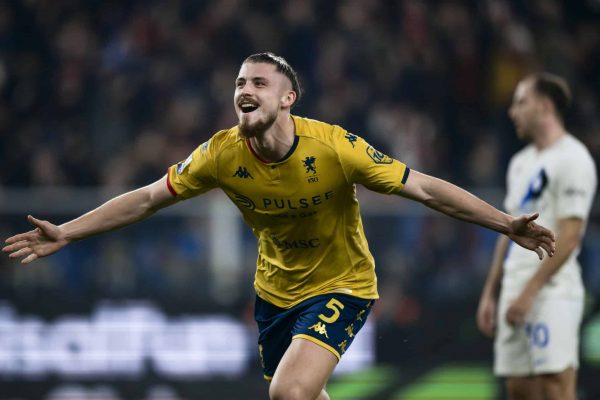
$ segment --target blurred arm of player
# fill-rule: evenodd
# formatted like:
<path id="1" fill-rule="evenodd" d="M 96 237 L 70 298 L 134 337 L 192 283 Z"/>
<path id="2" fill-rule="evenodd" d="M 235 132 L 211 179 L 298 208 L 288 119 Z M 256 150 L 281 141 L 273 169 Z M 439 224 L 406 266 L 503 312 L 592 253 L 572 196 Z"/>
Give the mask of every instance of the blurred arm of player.
<path id="1" fill-rule="evenodd" d="M 86 238 L 96 234 L 113 230 L 133 223 L 149 217 L 160 209 L 178 202 L 178 198 L 174 197 L 168 189 L 166 174 L 163 178 L 149 185 L 113 198 L 99 207 L 73 220 L 58 226 L 46 221 L 39 220 L 29 215 L 27 220 L 36 228 L 28 232 L 19 234 L 5 240 L 6 245 L 1 251 L 9 253 L 9 258 L 22 258 L 21 263 L 27 264 L 39 258 L 53 254 L 72 242 Z"/>
<path id="2" fill-rule="evenodd" d="M 496 319 L 498 295 L 503 272 L 503 263 L 508 251 L 510 242 L 508 236 L 502 235 L 497 240 L 492 262 L 480 299 L 477 312 L 477 325 L 481 332 L 487 336 L 493 337 L 496 329 Z M 551 259 L 554 260 L 556 256 Z"/>
<path id="3" fill-rule="evenodd" d="M 566 218 L 559 221 L 559 230 L 556 243 L 556 253 L 554 257 L 545 260 L 539 267 L 535 273 L 529 280 L 521 293 L 510 305 L 507 311 L 506 318 L 507 322 L 513 325 L 519 325 L 523 324 L 526 316 L 538 292 L 561 267 L 567 260 L 573 251 L 579 246 L 581 241 L 584 223 L 583 219 L 579 218 Z"/>
<path id="4" fill-rule="evenodd" d="M 552 257 L 555 250 L 555 243 L 554 234 L 549 230 L 533 222 L 539 214 L 522 215 L 518 217 L 514 217 L 502 212 L 470 193 L 446 181 L 412 170 L 400 195 L 418 201 L 431 208 L 458 219 L 478 224 L 506 235 L 516 243 L 525 248 L 536 252 L 541 260 L 544 256 L 542 249 Z"/>

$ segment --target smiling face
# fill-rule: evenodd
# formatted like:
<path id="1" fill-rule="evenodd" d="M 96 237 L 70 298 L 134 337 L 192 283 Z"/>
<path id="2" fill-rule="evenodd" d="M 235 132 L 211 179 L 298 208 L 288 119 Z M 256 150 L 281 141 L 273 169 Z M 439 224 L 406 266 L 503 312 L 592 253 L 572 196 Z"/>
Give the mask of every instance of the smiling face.
<path id="1" fill-rule="evenodd" d="M 533 80 L 529 79 L 520 82 L 517 87 L 514 94 L 512 103 L 509 109 L 509 116 L 513 122 L 517 131 L 517 135 L 520 139 L 531 140 L 542 123 L 542 119 L 545 111 L 544 104 L 544 99 L 535 92 Z"/>
<path id="2" fill-rule="evenodd" d="M 236 82 L 236 87 L 234 95 L 234 105 L 239 121 L 240 134 L 248 139 L 264 132 L 273 125 L 279 115 L 280 111 L 288 112 L 296 97 L 289 79 L 277 70 L 275 65 L 267 63 L 244 62 L 241 67 Z"/>

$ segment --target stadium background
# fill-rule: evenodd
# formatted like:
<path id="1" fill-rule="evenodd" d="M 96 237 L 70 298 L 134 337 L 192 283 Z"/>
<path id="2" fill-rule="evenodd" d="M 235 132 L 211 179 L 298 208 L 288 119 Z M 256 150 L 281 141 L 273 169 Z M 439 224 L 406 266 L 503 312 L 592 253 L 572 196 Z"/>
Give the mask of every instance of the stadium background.
<path id="1" fill-rule="evenodd" d="M 595 0 L 480 1 L 370 0 L 336 1 L 297 0 L 131 1 L 22 0 L 0 2 L 0 237 L 28 229 L 24 219 L 27 212 L 60 224 L 124 190 L 150 183 L 218 130 L 236 124 L 232 103 L 234 80 L 241 62 L 248 54 L 268 50 L 284 56 L 299 71 L 306 93 L 294 113 L 342 125 L 412 167 L 464 186 L 501 207 L 505 169 L 510 155 L 521 147 L 506 114 L 516 82 L 528 72 L 542 69 L 565 76 L 572 86 L 575 102 L 567 123 L 570 130 L 587 144 L 598 164 L 600 152 L 600 3 Z M 25 268 L 0 257 L 0 399 L 266 399 L 256 352 L 252 281 L 256 253 L 254 237 L 221 195 L 212 193 L 168 210 L 138 225 L 76 244 L 54 256 Z M 474 315 L 495 240 L 494 233 L 441 217 L 407 201 L 360 191 L 365 226 L 376 261 L 381 296 L 359 347 L 328 387 L 334 399 L 500 399 L 502 386 L 491 376 L 492 344 L 477 332 Z M 597 200 L 581 257 L 588 301 L 582 336 L 581 400 L 600 399 L 600 210 Z"/>

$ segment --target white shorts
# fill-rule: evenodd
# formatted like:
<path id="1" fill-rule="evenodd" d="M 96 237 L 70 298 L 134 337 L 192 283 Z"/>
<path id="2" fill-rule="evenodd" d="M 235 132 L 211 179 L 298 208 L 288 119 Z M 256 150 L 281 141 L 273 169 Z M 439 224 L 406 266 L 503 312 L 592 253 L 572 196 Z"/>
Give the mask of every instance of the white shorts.
<path id="1" fill-rule="evenodd" d="M 499 305 L 497 319 L 497 328 L 495 343 L 495 354 L 494 373 L 499 376 L 525 376 L 549 373 L 559 373 L 570 367 L 577 369 L 579 364 L 578 348 L 579 344 L 579 332 L 583 312 L 584 300 L 579 300 L 548 298 L 535 300 L 524 325 L 513 327 L 506 322 L 506 312 L 513 298 L 502 298 Z"/>

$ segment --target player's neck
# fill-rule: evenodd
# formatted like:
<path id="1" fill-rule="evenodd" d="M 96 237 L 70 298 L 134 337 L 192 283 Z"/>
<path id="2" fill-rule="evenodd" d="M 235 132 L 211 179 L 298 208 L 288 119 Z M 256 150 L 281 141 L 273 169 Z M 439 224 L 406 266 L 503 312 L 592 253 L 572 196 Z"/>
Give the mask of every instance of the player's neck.
<path id="1" fill-rule="evenodd" d="M 261 159 L 272 162 L 280 160 L 289 152 L 294 143 L 295 137 L 295 126 L 291 117 L 288 113 L 287 115 L 278 117 L 278 118 L 271 127 L 261 134 L 251 138 L 250 143 L 253 149 Z"/>
<path id="2" fill-rule="evenodd" d="M 556 121 L 552 121 L 543 127 L 539 135 L 536 136 L 534 143 L 535 147 L 540 151 L 550 147 L 564 137 L 566 133 L 563 125 Z"/>

